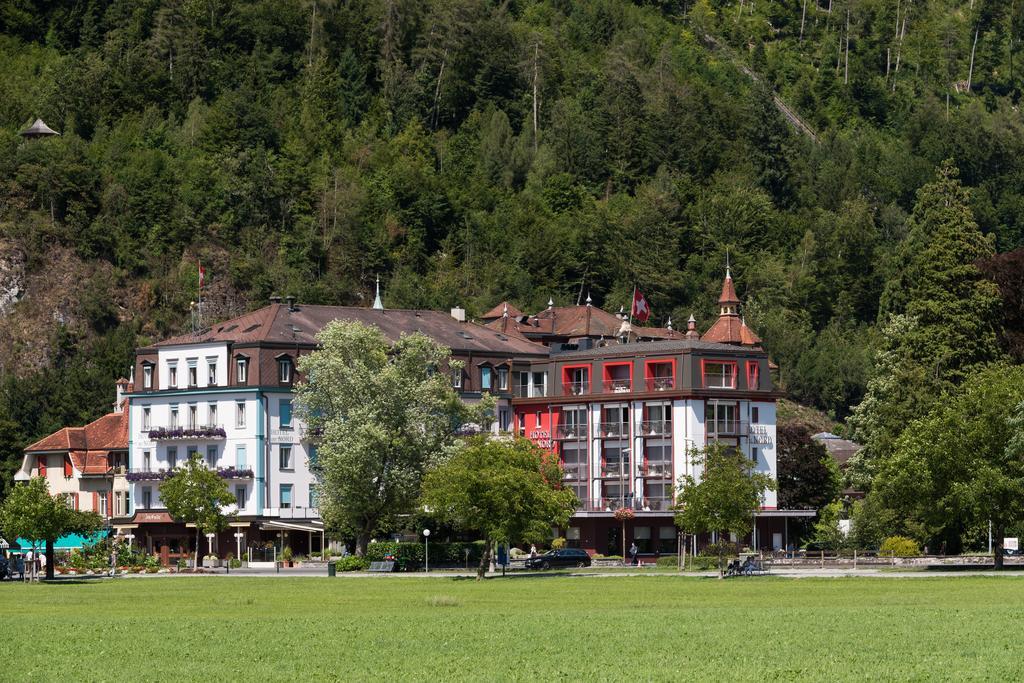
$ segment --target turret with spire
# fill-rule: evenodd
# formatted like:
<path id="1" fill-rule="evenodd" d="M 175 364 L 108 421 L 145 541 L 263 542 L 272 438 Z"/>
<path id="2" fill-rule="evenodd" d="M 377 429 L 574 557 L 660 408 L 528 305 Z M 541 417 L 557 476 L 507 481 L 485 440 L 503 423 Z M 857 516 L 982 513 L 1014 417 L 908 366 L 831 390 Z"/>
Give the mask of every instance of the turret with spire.
<path id="1" fill-rule="evenodd" d="M 380 279 L 378 274 L 376 280 L 376 292 L 374 301 L 372 307 L 375 310 L 379 310 L 383 311 L 384 308 L 380 294 Z"/>
<path id="2" fill-rule="evenodd" d="M 701 338 L 702 341 L 751 346 L 758 346 L 762 340 L 748 328 L 738 312 L 741 302 L 736 293 L 731 274 L 731 268 L 727 265 L 720 296 L 718 301 L 720 310 L 719 318 Z M 689 329 L 686 337 L 690 338 Z"/>

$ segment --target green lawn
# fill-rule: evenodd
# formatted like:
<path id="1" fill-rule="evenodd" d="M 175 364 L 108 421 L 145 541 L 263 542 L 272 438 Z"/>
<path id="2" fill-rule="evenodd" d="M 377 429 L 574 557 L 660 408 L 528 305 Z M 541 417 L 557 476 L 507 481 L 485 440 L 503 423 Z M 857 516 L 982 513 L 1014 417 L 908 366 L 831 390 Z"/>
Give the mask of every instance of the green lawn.
<path id="1" fill-rule="evenodd" d="M 0 584 L 0 623 L 4 623 L 0 680 L 254 680 L 606 680 L 627 681 L 701 679 L 707 680 L 958 679 L 1020 679 L 1024 663 L 1019 647 L 1023 627 L 1024 577 L 785 579 L 768 577 L 721 581 L 691 577 L 569 577 L 555 575 L 475 581 L 462 579 L 169 577 L 51 585 Z"/>

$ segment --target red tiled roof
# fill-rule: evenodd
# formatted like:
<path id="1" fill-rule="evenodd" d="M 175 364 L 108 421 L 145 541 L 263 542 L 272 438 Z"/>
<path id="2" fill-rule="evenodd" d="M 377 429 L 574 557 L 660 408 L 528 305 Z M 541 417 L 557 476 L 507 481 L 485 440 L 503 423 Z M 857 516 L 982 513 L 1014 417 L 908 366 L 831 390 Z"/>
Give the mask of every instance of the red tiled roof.
<path id="1" fill-rule="evenodd" d="M 721 343 L 738 344 L 753 346 L 761 343 L 761 339 L 744 323 L 738 315 L 721 315 L 715 323 L 701 337 L 702 341 Z"/>
<path id="2" fill-rule="evenodd" d="M 126 408 L 123 412 L 107 414 L 83 427 L 65 427 L 25 448 L 26 453 L 40 452 L 67 451 L 76 469 L 85 474 L 105 473 L 110 465 L 107 456 L 110 451 L 128 449 L 128 413 Z"/>
<path id="3" fill-rule="evenodd" d="M 506 330 L 513 329 L 528 338 L 550 336 L 570 338 L 581 337 L 600 337 L 613 338 L 619 336 L 624 321 L 617 316 L 594 306 L 580 305 L 576 306 L 554 307 L 546 309 L 535 315 L 522 320 L 513 318 L 510 311 L 508 322 L 501 316 L 484 324 L 495 330 Z M 668 339 L 683 338 L 683 334 L 677 331 L 664 328 L 633 325 L 632 333 L 644 339 Z M 501 308 L 504 304 L 499 304 L 492 312 Z"/>
<path id="4" fill-rule="evenodd" d="M 481 319 L 487 321 L 503 317 L 507 309 L 508 317 L 513 318 L 521 318 L 525 316 L 518 308 L 504 300 L 482 316 Z"/>
<path id="5" fill-rule="evenodd" d="M 736 293 L 730 273 L 728 271 L 723 282 L 722 290 L 719 299 L 719 304 L 737 304 L 741 303 Z"/>

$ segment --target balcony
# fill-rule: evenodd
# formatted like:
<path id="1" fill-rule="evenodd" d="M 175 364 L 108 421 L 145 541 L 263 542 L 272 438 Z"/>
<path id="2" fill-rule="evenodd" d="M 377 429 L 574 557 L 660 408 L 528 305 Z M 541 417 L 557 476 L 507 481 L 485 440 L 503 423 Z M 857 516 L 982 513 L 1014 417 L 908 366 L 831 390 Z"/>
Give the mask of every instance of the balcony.
<path id="1" fill-rule="evenodd" d="M 526 385 L 515 385 L 513 388 L 513 396 L 517 398 L 529 398 L 546 397 L 548 394 L 546 386 Z"/>
<path id="2" fill-rule="evenodd" d="M 671 462 L 665 461 L 657 461 L 655 462 L 649 462 L 642 468 L 642 476 L 646 478 L 671 479 L 673 474 Z"/>
<path id="3" fill-rule="evenodd" d="M 583 380 L 584 381 L 566 382 L 563 383 L 563 393 L 566 395 L 582 395 L 588 392 L 589 386 L 589 381 Z"/>
<path id="4" fill-rule="evenodd" d="M 555 438 L 562 440 L 582 440 L 587 438 L 588 430 L 587 424 L 580 424 L 573 423 L 569 424 L 559 424 L 555 430 Z"/>
<path id="5" fill-rule="evenodd" d="M 586 479 L 586 466 L 582 464 L 562 464 L 563 474 L 563 481 L 582 481 Z"/>
<path id="6" fill-rule="evenodd" d="M 725 437 L 746 436 L 748 427 L 747 422 L 736 419 L 710 419 L 705 422 L 706 433 L 709 438 L 720 437 Z"/>
<path id="7" fill-rule="evenodd" d="M 154 481 L 162 481 L 170 477 L 176 472 L 178 468 L 170 469 L 132 468 L 127 472 L 126 477 L 129 482 Z M 238 469 L 234 467 L 229 467 L 225 468 L 218 468 L 214 471 L 223 479 L 236 480 L 250 480 L 254 478 L 254 474 L 252 470 L 246 469 Z"/>
<path id="8" fill-rule="evenodd" d="M 597 435 L 601 438 L 629 438 L 629 424 L 625 422 L 604 422 L 596 425 Z"/>
<path id="9" fill-rule="evenodd" d="M 292 506 L 294 507 L 267 508 L 263 511 L 266 516 L 277 517 L 280 519 L 296 519 L 303 520 L 320 519 L 318 508 L 314 507 L 302 507 Z"/>
<path id="10" fill-rule="evenodd" d="M 673 502 L 672 498 L 654 497 L 639 498 L 629 494 L 623 497 L 618 496 L 581 500 L 580 510 L 600 512 L 613 512 L 618 509 L 624 507 L 632 508 L 636 513 L 649 512 L 668 512 L 672 510 Z"/>
<path id="11" fill-rule="evenodd" d="M 148 430 L 148 437 L 152 440 L 160 441 L 173 440 L 177 441 L 188 440 L 220 440 L 226 438 L 226 431 L 222 425 L 206 425 L 204 426 L 181 427 L 174 426 L 170 427 L 160 427 Z"/>
<path id="12" fill-rule="evenodd" d="M 600 476 L 603 478 L 631 478 L 628 463 L 613 461 L 601 464 Z"/>
<path id="13" fill-rule="evenodd" d="M 649 377 L 646 381 L 646 387 L 648 392 L 665 391 L 675 389 L 675 384 L 674 377 L 670 376 L 664 376 L 660 377 Z"/>
<path id="14" fill-rule="evenodd" d="M 603 384 L 604 393 L 627 393 L 631 391 L 631 379 L 627 377 L 628 378 L 622 378 L 605 380 Z"/>
<path id="15" fill-rule="evenodd" d="M 669 420 L 660 420 L 656 421 L 644 421 L 640 423 L 640 435 L 646 438 L 652 437 L 656 438 L 661 437 L 671 437 L 672 433 L 672 422 Z"/>

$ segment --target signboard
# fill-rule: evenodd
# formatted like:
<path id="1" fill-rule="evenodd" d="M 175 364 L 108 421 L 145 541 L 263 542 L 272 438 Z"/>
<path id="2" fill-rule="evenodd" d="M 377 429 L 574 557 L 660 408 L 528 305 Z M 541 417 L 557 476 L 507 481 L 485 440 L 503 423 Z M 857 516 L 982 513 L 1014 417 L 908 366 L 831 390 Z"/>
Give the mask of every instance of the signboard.
<path id="1" fill-rule="evenodd" d="M 1019 550 L 1019 537 L 1014 537 L 1010 538 L 1003 538 L 1003 548 L 1006 550 L 1011 550 L 1015 551 Z"/>
<path id="2" fill-rule="evenodd" d="M 748 432 L 750 444 L 755 445 L 771 445 L 773 441 L 771 433 L 766 425 L 750 425 Z"/>
<path id="3" fill-rule="evenodd" d="M 174 521 L 170 514 L 166 512 L 137 512 L 132 521 L 136 523 L 173 523 Z"/>
<path id="4" fill-rule="evenodd" d="M 296 443 L 296 434 L 294 430 L 271 430 L 270 443 L 275 444 L 292 444 Z"/>
<path id="5" fill-rule="evenodd" d="M 549 449 L 552 447 L 552 442 L 550 432 L 542 429 L 537 429 L 530 432 L 529 437 L 535 444 L 542 448 Z"/>

